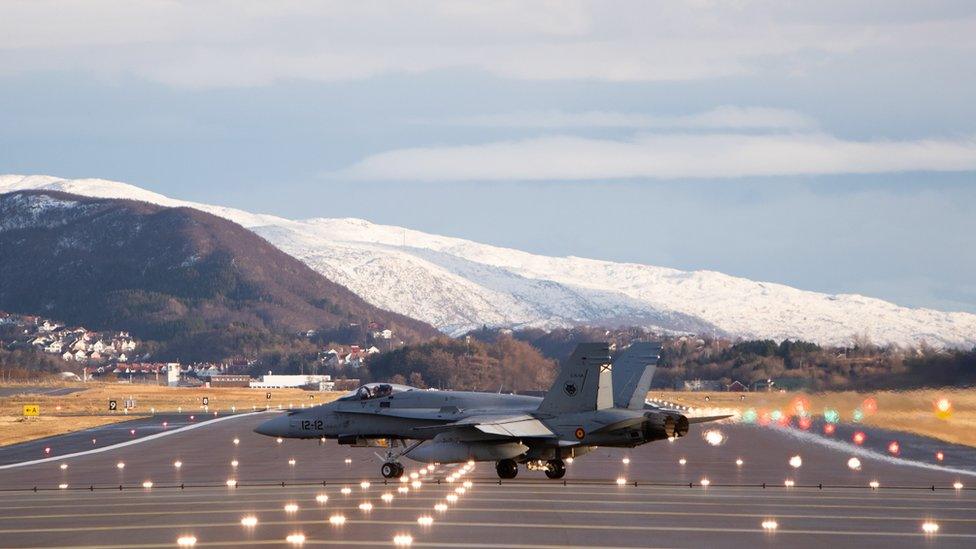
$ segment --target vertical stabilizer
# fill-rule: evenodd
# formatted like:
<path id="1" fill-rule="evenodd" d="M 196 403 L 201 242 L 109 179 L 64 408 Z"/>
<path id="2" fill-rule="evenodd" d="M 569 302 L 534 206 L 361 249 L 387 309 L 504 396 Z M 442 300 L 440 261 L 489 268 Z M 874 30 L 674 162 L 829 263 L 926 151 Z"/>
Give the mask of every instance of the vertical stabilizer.
<path id="1" fill-rule="evenodd" d="M 640 342 L 635 342 L 619 354 L 613 364 L 612 372 L 613 380 L 613 395 L 614 407 L 621 408 L 642 409 L 660 356 L 661 348 L 660 343 Z"/>
<path id="2" fill-rule="evenodd" d="M 612 397 L 610 358 L 608 343 L 580 343 L 571 356 L 563 365 L 554 383 L 547 393 L 538 410 L 545 413 L 565 413 L 597 410 L 599 406 L 612 407 Z M 601 391 L 604 377 L 608 386 Z"/>

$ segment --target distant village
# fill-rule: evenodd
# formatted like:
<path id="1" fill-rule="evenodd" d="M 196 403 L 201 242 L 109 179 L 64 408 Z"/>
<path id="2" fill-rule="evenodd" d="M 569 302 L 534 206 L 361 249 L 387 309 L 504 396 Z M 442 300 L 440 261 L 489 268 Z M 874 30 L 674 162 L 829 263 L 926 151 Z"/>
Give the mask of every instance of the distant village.
<path id="1" fill-rule="evenodd" d="M 309 374 L 287 375 L 269 373 L 256 380 L 247 373 L 255 364 L 254 360 L 240 357 L 225 363 L 205 363 L 183 364 L 176 362 L 154 362 L 150 354 L 140 349 L 140 342 L 124 331 L 95 331 L 80 327 L 70 327 L 53 320 L 33 315 L 20 315 L 0 311 L 0 347 L 9 351 L 28 350 L 56 356 L 72 366 L 80 375 L 65 372 L 64 378 L 93 379 L 111 377 L 121 382 L 152 383 L 191 386 L 197 385 L 266 388 L 300 387 L 315 390 L 345 390 L 355 388 L 360 383 L 358 379 L 333 379 L 332 375 L 320 372 L 335 372 L 360 369 L 368 357 L 381 353 L 377 344 L 386 348 L 393 348 L 395 340 L 393 332 L 376 324 L 369 325 L 372 341 L 376 343 L 367 347 L 358 345 L 327 345 L 318 354 L 318 362 Z M 312 339 L 317 332 L 310 330 L 297 335 Z"/>

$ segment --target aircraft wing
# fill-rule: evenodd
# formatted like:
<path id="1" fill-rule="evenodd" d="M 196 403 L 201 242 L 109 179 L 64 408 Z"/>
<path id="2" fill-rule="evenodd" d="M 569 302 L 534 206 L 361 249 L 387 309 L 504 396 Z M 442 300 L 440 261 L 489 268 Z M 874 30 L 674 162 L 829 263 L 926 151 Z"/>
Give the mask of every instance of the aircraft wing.
<path id="1" fill-rule="evenodd" d="M 426 430 L 449 431 L 457 429 L 474 429 L 482 433 L 507 437 L 528 438 L 548 438 L 557 436 L 540 421 L 531 416 L 524 414 L 516 414 L 514 415 L 474 415 L 443 425 L 415 428 L 415 430 Z"/>
<path id="2" fill-rule="evenodd" d="M 732 417 L 732 414 L 726 414 L 728 415 L 708 416 L 701 416 L 695 417 L 687 416 L 689 424 L 703 423 L 707 422 L 716 421 Z"/>

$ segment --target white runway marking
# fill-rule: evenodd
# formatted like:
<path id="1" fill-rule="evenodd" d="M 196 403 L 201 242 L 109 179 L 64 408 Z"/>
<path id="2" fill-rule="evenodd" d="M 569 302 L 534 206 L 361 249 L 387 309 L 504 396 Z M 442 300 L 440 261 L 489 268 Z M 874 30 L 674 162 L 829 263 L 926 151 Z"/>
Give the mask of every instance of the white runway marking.
<path id="1" fill-rule="evenodd" d="M 0 470 L 10 469 L 68 459 L 88 455 L 100 453 L 120 448 L 134 445 L 181 433 L 186 431 L 203 427 L 220 422 L 266 412 L 261 411 L 221 417 L 150 435 L 137 439 L 127 441 L 104 447 L 63 455 L 4 465 L 0 465 Z"/>
<path id="2" fill-rule="evenodd" d="M 916 461 L 887 455 L 876 451 L 833 439 L 824 438 L 814 433 L 792 429 L 780 428 L 772 428 L 772 432 L 779 432 L 806 442 L 816 443 L 841 452 L 857 455 L 892 464 L 916 467 L 920 468 L 969 476 L 976 476 L 976 471 L 972 471 Z"/>

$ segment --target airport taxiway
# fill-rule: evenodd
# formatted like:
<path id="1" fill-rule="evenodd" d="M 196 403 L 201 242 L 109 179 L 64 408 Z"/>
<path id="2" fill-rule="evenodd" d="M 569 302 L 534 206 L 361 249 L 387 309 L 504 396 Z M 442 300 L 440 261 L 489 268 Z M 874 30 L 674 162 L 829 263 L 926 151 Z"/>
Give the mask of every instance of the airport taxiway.
<path id="1" fill-rule="evenodd" d="M 201 546 L 297 546 L 303 534 L 304 545 L 393 546 L 396 541 L 424 547 L 555 547 L 578 546 L 625 547 L 781 546 L 890 547 L 927 545 L 973 547 L 976 540 L 976 475 L 965 469 L 951 470 L 952 463 L 915 465 L 845 443 L 820 444 L 809 434 L 748 425 L 695 426 L 683 440 L 655 442 L 635 449 L 597 450 L 570 463 L 565 481 L 548 481 L 542 473 L 521 470 L 518 479 L 499 482 L 490 463 L 480 463 L 450 483 L 465 465 L 441 465 L 420 475 L 423 465 L 405 460 L 408 472 L 416 472 L 420 486 L 381 479 L 373 449 L 340 447 L 333 442 L 275 440 L 251 432 L 268 414 L 238 416 L 105 451 L 0 470 L 0 545 L 7 547 L 176 547 L 179 539 Z M 62 455 L 86 450 L 83 437 L 47 441 L 53 453 Z M 721 444 L 711 445 L 701 433 L 714 428 L 722 433 Z M 21 446 L 16 457 L 22 462 L 51 455 L 29 456 Z M 924 532 L 924 523 L 938 524 L 937 532 Z M 861 461 L 857 470 L 848 466 L 852 456 Z M 330 523 L 330 517 L 342 515 L 343 524 Z M 249 516 L 257 521 L 252 527 L 241 523 Z M 0 462 L 11 460 L 0 448 Z"/>

